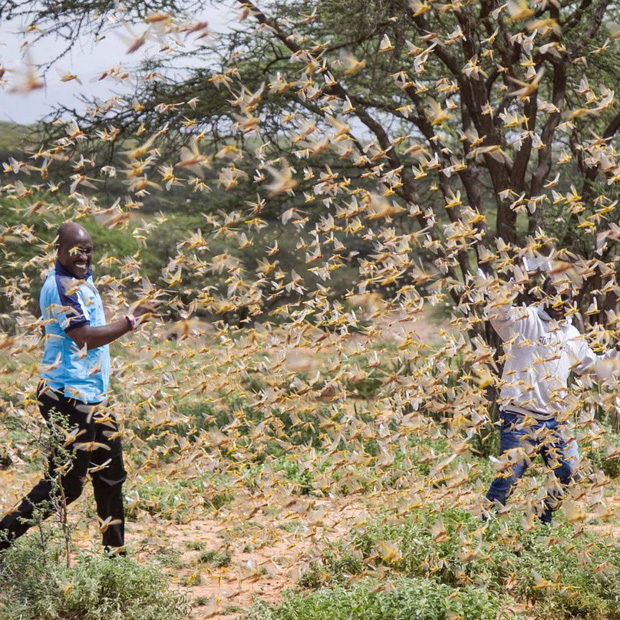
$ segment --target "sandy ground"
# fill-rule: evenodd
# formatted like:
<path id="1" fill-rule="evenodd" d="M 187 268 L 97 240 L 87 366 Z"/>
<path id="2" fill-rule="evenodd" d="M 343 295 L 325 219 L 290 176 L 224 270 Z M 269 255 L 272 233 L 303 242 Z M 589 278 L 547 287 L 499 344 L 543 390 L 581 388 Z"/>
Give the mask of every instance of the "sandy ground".
<path id="1" fill-rule="evenodd" d="M 374 511 L 366 497 L 325 499 L 283 492 L 277 496 L 277 506 L 264 502 L 261 496 L 238 498 L 217 513 L 210 512 L 184 524 L 172 523 L 143 512 L 137 521 L 128 521 L 126 525 L 128 551 L 139 561 L 159 563 L 170 577 L 172 587 L 183 592 L 193 604 L 191 619 L 231 620 L 248 608 L 258 599 L 271 603 L 279 603 L 285 590 L 294 587 L 311 562 L 319 557 L 329 543 L 346 538 L 350 531 L 372 520 Z M 99 550 L 100 537 L 94 515 L 94 498 L 88 484 L 82 497 L 69 508 L 69 520 L 74 530 L 72 538 L 76 549 Z M 19 475 L 10 468 L 0 471 L 0 488 L 12 490 L 0 498 L 0 512 L 4 512 L 39 479 L 37 473 Z M 204 552 L 217 552 L 229 556 L 229 565 L 219 567 L 210 562 L 200 561 Z"/>
<path id="2" fill-rule="evenodd" d="M 206 511 L 201 517 L 182 524 L 174 523 L 141 512 L 138 521 L 127 521 L 127 542 L 130 552 L 138 561 L 159 563 L 171 579 L 172 587 L 184 593 L 192 603 L 191 619 L 233 620 L 258 600 L 273 604 L 280 602 L 286 589 L 295 587 L 302 575 L 330 544 L 339 541 L 346 542 L 353 531 L 363 530 L 365 525 L 378 518 L 398 521 L 403 518 L 403 508 L 406 504 L 406 491 L 372 495 L 325 498 L 301 495 L 282 489 L 271 502 L 266 502 L 260 493 L 240 495 L 218 512 Z M 76 529 L 73 537 L 76 547 L 97 550 L 100 536 L 93 516 L 93 496 L 89 488 L 70 509 L 70 519 Z M 18 489 L 22 492 L 37 480 L 35 473 L 17 478 L 14 470 L 0 470 L 0 487 L 13 489 L 11 497 L 3 496 L 0 502 L 0 510 L 6 510 Z M 615 518 L 603 524 L 583 524 L 586 528 L 612 540 L 616 539 L 620 531 Z M 440 510 L 451 502 L 445 495 L 445 490 L 437 489 L 427 499 Z M 611 512 L 616 514 L 619 506 L 617 483 L 609 487 L 606 492 Z M 227 565 L 219 566 L 204 560 L 204 552 L 218 552 L 228 558 Z M 475 506 L 476 498 L 471 493 L 461 505 Z M 584 501 L 578 503 L 585 508 Z"/>
<path id="3" fill-rule="evenodd" d="M 191 617 L 196 619 L 209 618 L 217 620 L 234 617 L 240 610 L 249 608 L 257 598 L 269 603 L 279 603 L 285 590 L 294 587 L 313 558 L 317 557 L 328 543 L 345 537 L 350 529 L 367 521 L 370 516 L 362 506 L 352 505 L 343 508 L 340 501 L 337 507 L 328 500 L 317 502 L 316 498 L 303 498 L 291 496 L 288 517 L 275 523 L 270 515 L 260 511 L 248 520 L 241 514 L 224 524 L 217 518 L 197 520 L 185 525 L 139 524 L 132 528 L 132 537 L 146 536 L 150 540 L 160 540 L 180 551 L 180 569 L 169 569 L 174 583 L 188 592 L 195 604 Z M 189 549 L 197 544 L 203 543 L 205 550 L 225 552 L 230 555 L 230 566 L 218 567 L 198 562 L 202 551 Z M 147 559 L 152 553 L 153 542 L 146 542 L 146 548 L 137 554 L 139 559 Z M 320 523 L 310 523 L 315 518 L 320 514 Z M 305 512 L 310 519 L 302 519 Z"/>

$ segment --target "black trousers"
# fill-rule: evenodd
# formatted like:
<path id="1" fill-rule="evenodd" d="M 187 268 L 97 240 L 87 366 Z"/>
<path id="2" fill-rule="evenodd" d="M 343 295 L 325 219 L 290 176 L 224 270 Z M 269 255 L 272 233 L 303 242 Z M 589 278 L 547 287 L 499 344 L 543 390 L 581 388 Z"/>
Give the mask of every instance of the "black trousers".
<path id="1" fill-rule="evenodd" d="M 99 414 L 96 407 L 65 397 L 62 393 L 53 391 L 41 384 L 37 394 L 40 410 L 46 421 L 50 424 L 50 414 L 54 409 L 63 419 L 63 425 L 68 432 L 76 431 L 76 439 L 63 448 L 73 457 L 70 465 L 65 469 L 59 455 L 59 447 L 54 448 L 49 458 L 47 473 L 10 513 L 0 521 L 0 539 L 0 550 L 7 548 L 15 538 L 21 537 L 34 523 L 33 516 L 46 518 L 55 512 L 63 494 L 68 505 L 81 495 L 87 475 L 90 471 L 98 517 L 103 521 L 109 518 L 119 522 L 108 526 L 103 533 L 103 545 L 109 549 L 124 547 L 124 511 L 122 487 L 126 477 L 123 461 L 122 447 L 116 422 L 109 418 L 109 413 Z M 103 445 L 98 447 L 91 442 Z"/>

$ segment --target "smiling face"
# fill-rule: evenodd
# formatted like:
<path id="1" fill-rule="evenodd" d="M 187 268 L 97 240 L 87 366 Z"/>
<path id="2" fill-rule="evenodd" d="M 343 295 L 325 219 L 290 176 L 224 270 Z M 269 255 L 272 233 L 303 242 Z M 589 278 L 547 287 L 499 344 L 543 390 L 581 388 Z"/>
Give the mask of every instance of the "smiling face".
<path id="1" fill-rule="evenodd" d="M 550 280 L 546 280 L 543 289 L 545 296 L 545 311 L 553 320 L 561 320 L 565 317 L 573 298 L 572 292 L 569 286 L 565 284 L 561 286 L 554 283 Z"/>
<path id="2" fill-rule="evenodd" d="M 92 257 L 93 248 L 92 239 L 89 233 L 81 226 L 70 222 L 63 225 L 59 231 L 57 255 L 57 258 L 64 268 L 77 278 L 84 279 L 87 277 Z"/>

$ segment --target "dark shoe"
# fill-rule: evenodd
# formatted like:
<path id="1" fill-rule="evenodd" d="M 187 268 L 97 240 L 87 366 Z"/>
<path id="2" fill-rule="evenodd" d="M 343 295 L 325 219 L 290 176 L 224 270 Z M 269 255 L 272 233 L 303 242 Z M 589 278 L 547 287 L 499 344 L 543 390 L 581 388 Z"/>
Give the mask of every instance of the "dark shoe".
<path id="1" fill-rule="evenodd" d="M 105 555 L 110 558 L 125 557 L 127 556 L 127 551 L 125 546 L 121 547 L 115 547 L 105 546 L 104 551 Z"/>

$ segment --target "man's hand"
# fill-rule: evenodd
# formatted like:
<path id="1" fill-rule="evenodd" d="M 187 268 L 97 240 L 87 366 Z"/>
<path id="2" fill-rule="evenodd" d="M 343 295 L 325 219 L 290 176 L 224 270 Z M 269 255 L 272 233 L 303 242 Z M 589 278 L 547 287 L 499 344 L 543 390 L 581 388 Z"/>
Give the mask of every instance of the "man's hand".
<path id="1" fill-rule="evenodd" d="M 153 300 L 155 301 L 143 302 L 138 302 L 134 308 L 132 313 L 134 317 L 135 317 L 139 324 L 148 320 L 154 317 L 158 310 L 161 302 Z"/>

